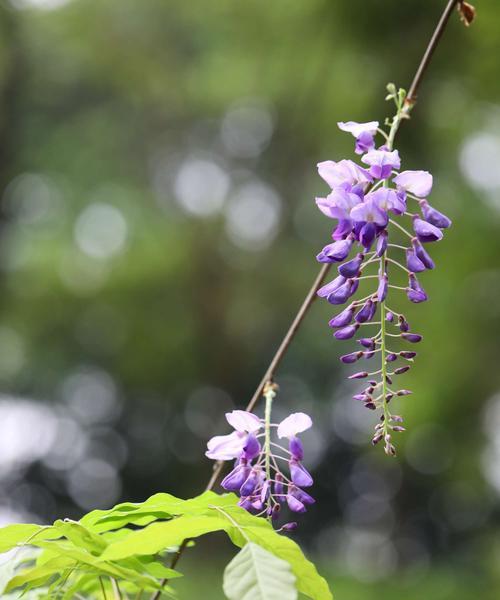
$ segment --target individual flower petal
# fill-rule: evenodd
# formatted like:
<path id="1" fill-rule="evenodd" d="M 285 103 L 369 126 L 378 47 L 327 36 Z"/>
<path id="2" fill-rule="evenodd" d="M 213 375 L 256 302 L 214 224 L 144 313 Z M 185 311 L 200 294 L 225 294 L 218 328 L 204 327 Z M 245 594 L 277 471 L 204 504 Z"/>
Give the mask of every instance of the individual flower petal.
<path id="1" fill-rule="evenodd" d="M 339 240 L 328 245 L 323 248 L 321 252 L 317 256 L 317 261 L 325 263 L 339 262 L 344 260 L 349 254 L 351 250 L 353 243 L 353 239 L 346 239 L 344 240 Z"/>
<path id="2" fill-rule="evenodd" d="M 289 450 L 293 457 L 295 459 L 299 461 L 303 460 L 304 453 L 303 446 L 301 440 L 296 436 L 292 436 L 289 441 Z"/>
<path id="3" fill-rule="evenodd" d="M 252 495 L 262 478 L 262 472 L 258 469 L 251 469 L 250 473 L 240 489 L 240 493 L 242 497 L 248 496 Z"/>
<path id="4" fill-rule="evenodd" d="M 435 265 L 431 257 L 423 247 L 421 243 L 414 237 L 412 240 L 412 246 L 415 253 L 419 260 L 424 264 L 427 269 L 434 269 Z"/>
<path id="5" fill-rule="evenodd" d="M 301 487 L 309 487 L 313 485 L 313 478 L 305 468 L 296 460 L 292 459 L 289 463 L 291 478 L 294 484 Z"/>
<path id="6" fill-rule="evenodd" d="M 426 200 L 420 201 L 420 205 L 424 219 L 433 225 L 441 229 L 445 229 L 450 227 L 452 223 L 450 219 L 445 215 L 436 209 L 431 206 Z"/>
<path id="7" fill-rule="evenodd" d="M 324 161 L 317 164 L 319 174 L 328 184 L 333 189 L 341 186 L 345 184 L 353 185 L 360 184 L 365 184 L 371 182 L 372 178 L 365 168 L 360 167 L 352 161 L 348 160 L 342 160 L 338 162 L 330 161 Z"/>
<path id="8" fill-rule="evenodd" d="M 238 491 L 246 480 L 248 476 L 250 471 L 250 467 L 245 463 L 238 464 L 222 481 L 221 485 L 225 490 L 234 492 Z"/>
<path id="9" fill-rule="evenodd" d="M 261 448 L 260 444 L 254 434 L 248 434 L 245 443 L 243 450 L 242 455 L 245 459 L 250 460 L 254 459 L 260 452 Z"/>
<path id="10" fill-rule="evenodd" d="M 363 132 L 356 138 L 355 149 L 355 153 L 360 155 L 374 149 L 375 145 L 374 136 L 368 132 Z"/>
<path id="11" fill-rule="evenodd" d="M 277 497 L 278 501 L 283 501 L 282 497 L 284 493 L 284 482 L 283 475 L 279 472 L 278 471 L 275 475 L 274 490 L 273 489 L 274 493 Z"/>
<path id="12" fill-rule="evenodd" d="M 303 490 L 295 486 L 290 486 L 289 494 L 297 499 L 305 505 L 311 505 L 315 503 L 315 499 Z"/>
<path id="13" fill-rule="evenodd" d="M 343 327 L 351 323 L 354 313 L 354 307 L 348 307 L 329 321 L 329 327 Z"/>
<path id="14" fill-rule="evenodd" d="M 425 270 L 426 268 L 424 264 L 417 256 L 413 250 L 407 249 L 406 252 L 406 264 L 408 269 L 412 272 L 420 272 Z"/>
<path id="15" fill-rule="evenodd" d="M 332 304 L 337 305 L 345 303 L 349 297 L 350 297 L 355 293 L 358 286 L 358 280 L 348 279 L 346 283 L 339 287 L 327 296 L 328 302 Z"/>
<path id="16" fill-rule="evenodd" d="M 298 513 L 302 513 L 306 512 L 306 508 L 305 505 L 296 498 L 293 496 L 287 493 L 286 500 L 289 508 L 294 512 Z"/>
<path id="17" fill-rule="evenodd" d="M 429 172 L 421 170 L 408 170 L 402 172 L 395 177 L 393 181 L 398 187 L 420 198 L 425 198 L 430 194 L 433 183 L 433 177 Z"/>
<path id="18" fill-rule="evenodd" d="M 355 334 L 360 325 L 356 324 L 354 325 L 350 325 L 342 328 L 336 331 L 335 330 L 334 337 L 337 339 L 342 340 L 346 340 L 352 338 Z"/>
<path id="19" fill-rule="evenodd" d="M 383 230 L 384 231 L 381 231 L 378 237 L 376 247 L 376 254 L 379 258 L 380 257 L 384 254 L 387 248 L 388 242 L 388 236 L 387 231 Z"/>
<path id="20" fill-rule="evenodd" d="M 359 137 L 363 133 L 368 133 L 372 135 L 375 135 L 379 126 L 379 122 L 377 121 L 368 122 L 364 123 L 360 123 L 352 121 L 346 122 L 338 122 L 337 125 L 340 130 L 351 133 L 355 138 Z"/>
<path id="21" fill-rule="evenodd" d="M 383 302 L 385 299 L 387 295 L 388 287 L 388 277 L 386 273 L 382 273 L 384 274 L 379 274 L 379 285 L 377 291 L 377 298 L 379 302 Z"/>
<path id="22" fill-rule="evenodd" d="M 302 412 L 293 413 L 280 422 L 277 429 L 277 434 L 280 439 L 284 437 L 289 438 L 293 437 L 302 432 L 308 429 L 312 426 L 312 420 L 308 415 Z"/>
<path id="23" fill-rule="evenodd" d="M 353 221 L 358 222 L 373 223 L 381 227 L 385 227 L 388 222 L 388 218 L 387 213 L 383 210 L 375 203 L 374 199 L 367 196 L 365 202 L 360 203 L 353 207 L 350 215 Z"/>
<path id="24" fill-rule="evenodd" d="M 359 323 L 363 323 L 369 321 L 373 318 L 375 311 L 374 302 L 370 299 L 368 299 L 360 310 L 356 315 L 355 320 Z"/>
<path id="25" fill-rule="evenodd" d="M 343 276 L 349 278 L 355 277 L 359 272 L 362 263 L 364 258 L 364 254 L 360 253 L 350 260 L 346 262 L 338 267 L 338 272 Z"/>
<path id="26" fill-rule="evenodd" d="M 440 229 L 428 222 L 416 217 L 413 221 L 413 227 L 419 241 L 425 243 L 431 242 L 438 241 L 442 239 L 443 235 Z"/>
<path id="27" fill-rule="evenodd" d="M 404 198 L 393 189 L 382 187 L 366 195 L 365 202 L 372 200 L 377 207 L 385 213 L 391 211 L 398 215 L 403 214 L 406 210 L 406 203 Z"/>
<path id="28" fill-rule="evenodd" d="M 243 432 L 235 431 L 230 434 L 222 436 L 216 436 L 209 440 L 207 444 L 207 450 L 205 454 L 208 458 L 216 460 L 228 460 L 240 457 L 246 442 L 246 434 Z"/>
<path id="29" fill-rule="evenodd" d="M 359 236 L 359 240 L 361 244 L 367 252 L 369 250 L 375 238 L 377 231 L 377 226 L 373 223 L 369 222 L 364 224 L 360 231 Z"/>
<path id="30" fill-rule="evenodd" d="M 235 410 L 225 414 L 226 419 L 231 426 L 237 431 L 242 432 L 255 432 L 262 428 L 262 422 L 256 415 L 247 411 L 239 410 Z"/>
<path id="31" fill-rule="evenodd" d="M 385 179 L 389 177 L 393 169 L 398 170 L 400 167 L 400 161 L 399 154 L 397 150 L 390 151 L 378 149 L 380 150 L 373 150 L 364 155 L 361 160 L 366 164 L 370 165 L 369 172 L 375 179 Z"/>
<path id="32" fill-rule="evenodd" d="M 346 283 L 346 278 L 340 275 L 334 279 L 334 280 L 323 286 L 316 292 L 319 297 L 327 297 L 345 283 Z"/>

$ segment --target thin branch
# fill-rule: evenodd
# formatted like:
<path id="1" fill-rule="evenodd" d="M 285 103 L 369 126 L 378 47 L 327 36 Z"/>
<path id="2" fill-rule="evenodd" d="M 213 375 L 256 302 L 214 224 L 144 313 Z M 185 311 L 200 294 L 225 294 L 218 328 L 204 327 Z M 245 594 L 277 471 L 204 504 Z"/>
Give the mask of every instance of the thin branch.
<path id="1" fill-rule="evenodd" d="M 303 321 L 316 296 L 317 291 L 329 271 L 331 264 L 325 263 L 321 268 L 306 296 L 299 310 L 268 367 L 253 396 L 245 409 L 251 413 L 261 397 L 266 384 L 272 383 L 276 371 L 287 351 L 296 333 Z M 405 100 L 405 111 L 407 115 L 417 100 L 417 93 L 424 75 L 431 61 L 432 57 L 445 29 L 453 10 L 462 0 L 449 0 L 439 20 L 417 69 Z M 214 465 L 213 472 L 204 491 L 209 491 L 214 488 L 224 467 L 224 461 L 217 461 Z M 175 568 L 189 541 L 187 538 L 179 547 L 171 563 L 171 568 Z M 151 596 L 151 600 L 159 600 L 162 591 L 158 591 Z M 165 578 L 161 584 L 164 585 L 169 581 Z"/>
<path id="2" fill-rule="evenodd" d="M 462 0 L 449 0 L 440 18 L 422 58 L 416 72 L 407 94 L 405 101 L 405 107 L 407 112 L 414 106 L 417 100 L 417 92 L 423 77 L 431 61 L 435 50 L 447 25 L 449 19 L 454 9 Z"/>

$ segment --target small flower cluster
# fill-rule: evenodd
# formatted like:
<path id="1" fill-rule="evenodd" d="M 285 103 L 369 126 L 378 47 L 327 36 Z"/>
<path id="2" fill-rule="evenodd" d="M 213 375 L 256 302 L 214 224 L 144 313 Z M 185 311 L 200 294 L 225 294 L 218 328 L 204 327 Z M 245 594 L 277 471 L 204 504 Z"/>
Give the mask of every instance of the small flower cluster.
<path id="1" fill-rule="evenodd" d="M 393 397 L 411 394 L 409 390 L 392 388 L 394 378 L 408 371 L 416 353 L 405 349 L 388 347 L 388 338 L 393 344 L 402 340 L 413 344 L 420 342 L 422 336 L 411 331 L 406 317 L 387 306 L 387 298 L 390 291 L 404 292 L 412 303 L 427 301 L 427 294 L 415 274 L 434 268 L 434 263 L 424 247 L 428 243 L 442 240 L 444 230 L 451 225 L 451 221 L 427 202 L 433 183 L 432 175 L 425 171 L 400 171 L 401 163 L 398 151 L 392 148 L 392 141 L 401 117 L 399 112 L 392 122 L 389 134 L 380 129 L 378 122 L 360 123 L 350 122 L 337 124 L 340 129 L 351 133 L 356 139 L 355 151 L 360 155 L 365 168 L 350 160 L 326 161 L 318 164 L 319 174 L 332 189 L 327 197 L 316 199 L 317 206 L 327 217 L 338 220 L 332 234 L 333 242 L 324 247 L 316 259 L 323 263 L 339 263 L 337 277 L 319 289 L 317 294 L 333 305 L 342 305 L 352 298 L 363 280 L 375 280 L 377 289 L 352 302 L 328 322 L 338 340 L 348 340 L 363 331 L 358 341 L 362 349 L 341 356 L 342 362 L 348 364 L 380 355 L 380 367 L 372 371 L 365 369 L 351 375 L 350 379 L 368 379 L 367 387 L 353 397 L 372 410 L 381 410 L 381 422 L 377 424 L 372 442 L 376 444 L 384 439 L 386 454 L 395 455 L 395 448 L 391 439 L 391 431 L 404 431 L 401 417 L 390 413 L 388 405 Z M 385 138 L 385 145 L 375 148 L 375 137 L 378 132 Z M 395 281 L 401 274 L 405 279 L 402 285 L 394 285 Z M 402 254 L 404 258 L 389 256 L 389 251 Z M 376 267 L 378 272 L 370 274 L 370 267 Z M 357 247 L 354 256 L 349 255 Z M 402 361 L 398 367 L 395 361 Z M 392 243 L 395 235 L 397 243 Z"/>
<path id="2" fill-rule="evenodd" d="M 222 487 L 228 491 L 237 492 L 241 497 L 238 504 L 251 512 L 266 515 L 274 520 L 278 518 L 282 504 L 286 502 L 291 511 L 302 514 L 315 500 L 301 488 L 310 487 L 313 483 L 312 477 L 302 464 L 304 452 L 302 442 L 297 436 L 312 426 L 311 418 L 304 413 L 293 413 L 278 424 L 269 423 L 250 412 L 238 409 L 226 414 L 227 421 L 235 430 L 231 434 L 214 437 L 208 442 L 206 456 L 212 459 L 225 461 L 235 459 L 234 469 L 221 481 Z M 278 443 L 271 441 L 271 429 L 276 430 L 277 438 L 288 438 L 288 449 Z M 278 461 L 287 463 L 289 476 L 283 473 Z M 289 522 L 283 529 L 292 530 L 296 524 Z"/>

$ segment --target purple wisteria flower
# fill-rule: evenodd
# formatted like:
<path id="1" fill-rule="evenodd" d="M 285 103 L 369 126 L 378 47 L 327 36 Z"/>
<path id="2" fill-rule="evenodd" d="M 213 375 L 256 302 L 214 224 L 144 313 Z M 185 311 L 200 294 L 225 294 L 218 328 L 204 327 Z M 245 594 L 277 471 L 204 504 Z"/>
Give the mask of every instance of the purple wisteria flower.
<path id="1" fill-rule="evenodd" d="M 207 444 L 206 457 L 223 461 L 235 459 L 234 468 L 220 483 L 225 490 L 235 492 L 240 495 L 239 505 L 251 512 L 263 514 L 275 519 L 279 516 L 282 505 L 286 503 L 292 512 L 303 513 L 309 505 L 314 504 L 314 499 L 302 489 L 313 485 L 313 478 L 303 465 L 304 451 L 302 443 L 298 435 L 312 426 L 312 420 L 307 414 L 300 412 L 291 414 L 278 424 L 269 424 L 270 429 L 275 430 L 278 439 L 288 439 L 288 447 L 283 446 L 275 441 L 266 443 L 266 422 L 248 411 L 236 410 L 226 414 L 227 421 L 236 430 L 227 435 L 213 437 Z M 286 463 L 288 475 L 284 473 L 281 466 L 282 462 Z"/>
<path id="2" fill-rule="evenodd" d="M 338 126 L 342 131 L 349 132 L 356 138 L 355 152 L 358 154 L 362 154 L 371 150 L 375 147 L 374 138 L 375 135 L 379 126 L 378 120 L 366 123 L 359 123 L 350 121 L 348 122 L 341 122 L 337 123 Z"/>
<path id="3" fill-rule="evenodd" d="M 379 366 L 371 369 L 362 369 L 351 375 L 351 379 L 368 380 L 363 389 L 353 397 L 371 410 L 379 410 L 381 414 L 372 443 L 383 441 L 387 455 L 395 455 L 392 432 L 403 432 L 401 416 L 391 414 L 389 404 L 393 398 L 407 396 L 411 391 L 397 388 L 397 378 L 408 371 L 417 353 L 400 347 L 405 342 L 415 344 L 421 341 L 422 335 L 412 332 L 405 315 L 392 308 L 393 296 L 404 293 L 411 303 L 423 303 L 428 297 L 417 275 L 434 268 L 434 262 L 423 246 L 442 239 L 444 230 L 451 226 L 451 220 L 431 205 L 427 199 L 432 190 L 433 178 L 429 172 L 421 170 L 400 171 L 401 161 L 398 150 L 392 147 L 393 134 L 380 131 L 378 122 L 360 123 L 350 121 L 337 123 L 340 129 L 352 134 L 356 139 L 355 152 L 362 155 L 360 160 L 367 168 L 348 160 L 320 162 L 317 171 L 332 189 L 326 198 L 317 198 L 316 203 L 321 212 L 337 222 L 332 234 L 334 241 L 323 248 L 316 258 L 321 263 L 337 263 L 338 276 L 318 289 L 317 294 L 333 305 L 347 305 L 328 322 L 336 339 L 348 340 L 358 335 L 361 348 L 340 357 L 343 364 L 351 364 L 361 360 L 373 360 L 378 355 Z M 304 487 L 309 480 L 300 467 L 300 443 L 296 446 L 291 465 L 298 480 L 292 483 Z M 385 137 L 384 144 L 376 148 L 375 139 L 378 132 Z M 373 283 L 372 291 L 363 289 L 365 280 Z M 362 291 L 360 299 L 354 299 L 359 287 Z"/>

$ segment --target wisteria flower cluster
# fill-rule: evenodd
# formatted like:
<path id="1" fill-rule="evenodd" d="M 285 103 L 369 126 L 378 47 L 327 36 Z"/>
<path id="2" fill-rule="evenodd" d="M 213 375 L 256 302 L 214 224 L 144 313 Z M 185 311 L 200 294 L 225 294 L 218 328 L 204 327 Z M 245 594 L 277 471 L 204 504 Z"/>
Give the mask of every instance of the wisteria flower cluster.
<path id="1" fill-rule="evenodd" d="M 234 468 L 221 482 L 222 487 L 228 491 L 237 492 L 240 496 L 239 505 L 252 512 L 268 516 L 276 520 L 284 503 L 295 513 L 303 513 L 315 500 L 303 489 L 312 486 L 313 479 L 302 463 L 304 455 L 303 446 L 298 435 L 312 426 L 311 418 L 304 413 L 293 413 L 278 424 L 273 424 L 249 412 L 241 410 L 235 410 L 225 415 L 227 420 L 234 430 L 231 434 L 215 437 L 208 441 L 206 457 L 217 460 L 235 460 Z M 279 439 L 288 438 L 288 448 L 271 440 L 271 430 L 275 431 Z M 296 523 L 287 523 L 283 529 L 288 530 L 295 528 Z M 288 475 L 284 473 L 279 463 L 287 463 Z"/>
<path id="2" fill-rule="evenodd" d="M 355 152 L 361 155 L 362 166 L 350 160 L 326 161 L 318 164 L 318 172 L 332 190 L 326 197 L 316 199 L 317 206 L 323 214 L 337 222 L 332 234 L 333 242 L 324 247 L 317 257 L 320 263 L 339 263 L 337 277 L 319 289 L 317 294 L 333 305 L 350 304 L 328 322 L 338 340 L 348 340 L 357 335 L 360 349 L 341 356 L 342 363 L 349 364 L 379 356 L 379 366 L 373 369 L 365 368 L 351 375 L 349 379 L 368 379 L 366 387 L 353 397 L 369 409 L 381 411 L 380 421 L 376 426 L 372 441 L 374 445 L 383 440 L 386 454 L 396 455 L 391 433 L 404 431 L 401 417 L 390 413 L 388 405 L 395 396 L 406 396 L 412 392 L 394 385 L 398 377 L 409 370 L 416 354 L 413 350 L 401 349 L 400 342 L 419 343 L 423 336 L 412 331 L 406 317 L 387 305 L 389 295 L 405 293 L 410 302 L 419 303 L 427 300 L 427 295 L 416 274 L 436 266 L 424 246 L 442 240 L 443 230 L 451 226 L 450 219 L 431 206 L 427 200 L 434 180 L 429 172 L 420 170 L 400 171 L 401 162 L 398 150 L 392 148 L 395 130 L 401 118 L 402 103 L 401 95 L 395 99 L 399 111 L 392 121 L 389 134 L 385 133 L 376 121 L 367 123 L 341 122 L 338 127 L 356 137 Z M 374 280 L 375 289 L 356 300 L 350 300 L 366 280 Z M 378 133 L 384 137 L 384 144 L 376 148 L 375 137 Z M 378 270 L 374 273 L 369 270 L 374 267 Z"/>

